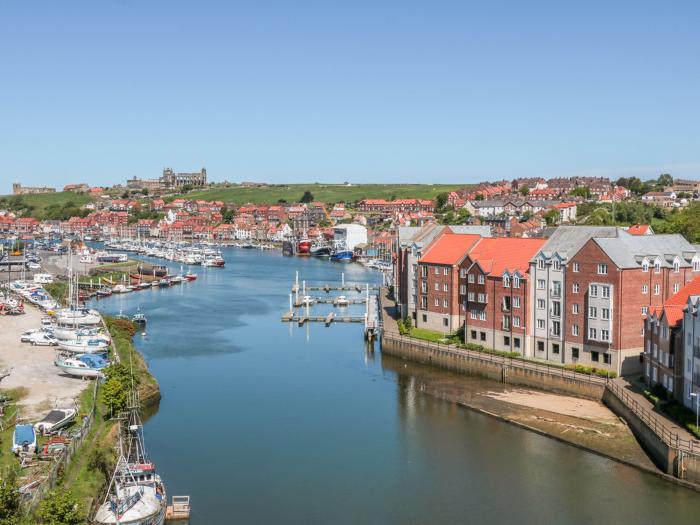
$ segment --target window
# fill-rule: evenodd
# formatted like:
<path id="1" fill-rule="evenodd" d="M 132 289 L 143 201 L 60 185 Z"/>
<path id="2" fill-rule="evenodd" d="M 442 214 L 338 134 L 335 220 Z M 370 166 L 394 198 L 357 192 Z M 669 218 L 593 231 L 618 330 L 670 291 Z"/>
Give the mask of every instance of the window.
<path id="1" fill-rule="evenodd" d="M 560 297 L 561 295 L 561 282 L 559 281 L 553 281 L 552 284 L 551 294 L 555 297 Z"/>
<path id="2" fill-rule="evenodd" d="M 434 283 L 434 287 L 435 291 L 439 291 L 439 283 L 435 282 L 437 283 Z"/>
<path id="3" fill-rule="evenodd" d="M 484 284 L 485 282 L 485 278 L 483 274 L 479 274 L 478 277 L 478 284 Z"/>
<path id="4" fill-rule="evenodd" d="M 473 274 L 469 274 L 468 277 L 468 283 L 474 283 L 475 281 L 475 276 Z"/>
<path id="5" fill-rule="evenodd" d="M 575 293 L 579 293 L 579 288 L 580 288 L 578 283 L 573 283 L 572 286 L 572 292 Z"/>
<path id="6" fill-rule="evenodd" d="M 604 298 L 610 298 L 610 286 L 603 285 L 602 287 L 601 285 L 601 296 Z"/>
<path id="7" fill-rule="evenodd" d="M 447 326 L 448 328 L 449 324 L 448 318 L 444 318 L 443 320 L 443 324 L 446 328 Z"/>
<path id="8" fill-rule="evenodd" d="M 423 296 L 421 298 L 421 308 L 426 309 L 427 307 L 427 297 Z"/>
<path id="9" fill-rule="evenodd" d="M 474 308 L 472 308 L 470 312 L 470 315 L 471 319 L 476 320 L 477 318 L 477 310 Z"/>
<path id="10" fill-rule="evenodd" d="M 436 265 L 436 267 L 434 267 L 434 271 L 435 275 L 439 275 L 439 269 Z"/>
<path id="11" fill-rule="evenodd" d="M 595 351 L 591 351 L 591 360 L 595 362 L 598 362 L 599 360 L 599 352 Z"/>
<path id="12" fill-rule="evenodd" d="M 538 269 L 544 269 L 545 267 L 545 263 L 544 259 L 540 259 L 537 261 L 537 265 Z"/>
<path id="13" fill-rule="evenodd" d="M 545 327 L 545 320 L 543 319 L 537 319 L 537 327 L 540 329 L 544 329 Z"/>
<path id="14" fill-rule="evenodd" d="M 502 279 L 504 288 L 509 288 L 510 286 L 510 277 L 506 275 L 504 275 Z"/>
<path id="15" fill-rule="evenodd" d="M 561 333 L 560 328 L 560 321 L 552 321 L 551 326 L 551 332 L 553 336 L 560 336 Z"/>
<path id="16" fill-rule="evenodd" d="M 552 304 L 552 308 L 551 315 L 558 317 L 562 316 L 561 315 L 561 303 L 558 301 L 553 301 Z"/>
<path id="17" fill-rule="evenodd" d="M 503 342 L 504 346 L 510 346 L 510 337 L 508 336 L 504 336 L 503 338 Z"/>
<path id="18" fill-rule="evenodd" d="M 658 274 L 661 270 L 661 264 L 659 260 L 656 260 L 654 263 L 654 273 Z"/>
<path id="19" fill-rule="evenodd" d="M 512 287 L 516 289 L 519 289 L 520 287 L 520 277 L 516 275 L 512 277 Z"/>
<path id="20" fill-rule="evenodd" d="M 504 316 L 502 322 L 502 326 L 503 330 L 509 330 L 510 328 L 511 320 L 510 316 Z"/>
<path id="21" fill-rule="evenodd" d="M 427 293 L 427 284 L 424 280 L 421 284 L 421 290 L 423 294 Z"/>
<path id="22" fill-rule="evenodd" d="M 645 258 L 642 262 L 642 268 L 643 272 L 648 272 L 649 268 L 649 264 L 647 260 Z"/>
<path id="23" fill-rule="evenodd" d="M 559 344 L 553 344 L 552 346 L 552 350 L 553 354 L 557 354 L 558 355 L 560 351 L 560 347 Z"/>
<path id="24" fill-rule="evenodd" d="M 597 339 L 597 330 L 594 328 L 589 328 L 589 331 L 588 338 L 593 340 Z"/>
<path id="25" fill-rule="evenodd" d="M 513 326 L 517 328 L 518 328 L 521 326 L 520 321 L 520 317 L 518 316 L 513 316 L 512 320 L 513 322 Z"/>
<path id="26" fill-rule="evenodd" d="M 643 286 L 642 284 L 642 294 L 648 294 L 648 285 L 644 284 Z"/>
<path id="27" fill-rule="evenodd" d="M 603 263 L 599 263 L 597 266 L 597 273 L 600 275 L 607 275 L 608 271 L 608 267 L 607 264 Z"/>
<path id="28" fill-rule="evenodd" d="M 609 320 L 610 318 L 610 309 L 608 308 L 601 308 L 601 318 L 604 320 Z"/>
<path id="29" fill-rule="evenodd" d="M 611 364 L 611 355 L 607 353 L 604 353 L 603 356 L 603 360 L 604 364 Z"/>
<path id="30" fill-rule="evenodd" d="M 434 304 L 437 308 L 439 305 L 439 299 L 436 298 L 434 301 Z"/>
<path id="31" fill-rule="evenodd" d="M 700 259 L 693 260 L 693 264 L 692 262 L 693 267 L 693 271 L 696 272 L 700 271 Z"/>
<path id="32" fill-rule="evenodd" d="M 589 318 L 593 319 L 597 318 L 597 307 L 589 307 Z"/>
<path id="33" fill-rule="evenodd" d="M 641 314 L 643 315 L 647 315 L 648 311 L 648 307 L 646 306 L 642 306 L 641 309 Z"/>
<path id="34" fill-rule="evenodd" d="M 545 280 L 543 279 L 538 279 L 537 282 L 537 289 L 544 289 L 545 287 Z"/>
<path id="35" fill-rule="evenodd" d="M 514 348 L 520 348 L 520 338 L 513 338 Z"/>
<path id="36" fill-rule="evenodd" d="M 475 330 L 471 330 L 471 333 L 470 334 L 472 339 L 476 339 L 477 337 L 477 332 Z"/>
<path id="37" fill-rule="evenodd" d="M 460 268 L 460 278 L 465 278 L 466 276 L 466 269 L 462 268 L 461 270 Z"/>
<path id="38" fill-rule="evenodd" d="M 486 295 L 483 293 L 479 293 L 478 296 L 478 302 L 483 303 L 487 302 L 486 301 Z"/>
<path id="39" fill-rule="evenodd" d="M 544 309 L 545 307 L 545 300 L 543 299 L 537 299 L 537 308 L 540 309 Z"/>
<path id="40" fill-rule="evenodd" d="M 428 315 L 424 314 L 422 316 L 422 320 L 425 324 L 427 321 L 427 316 Z"/>
<path id="41" fill-rule="evenodd" d="M 479 314 L 479 319 L 482 321 L 486 321 L 487 319 L 487 315 L 485 310 L 481 310 Z"/>
<path id="42" fill-rule="evenodd" d="M 423 278 L 427 277 L 427 270 L 428 270 L 427 266 L 421 266 L 421 275 Z"/>
<path id="43" fill-rule="evenodd" d="M 601 332 L 601 340 L 607 342 L 609 342 L 610 341 L 609 332 L 608 330 L 604 329 L 602 329 Z"/>
<path id="44" fill-rule="evenodd" d="M 449 276 L 449 268 L 445 267 L 444 269 L 443 267 L 443 275 L 447 276 L 448 274 Z"/>
<path id="45" fill-rule="evenodd" d="M 579 334 L 579 327 L 577 324 L 573 324 L 572 327 L 572 335 L 574 336 L 578 336 Z"/>
<path id="46" fill-rule="evenodd" d="M 513 308 L 520 308 L 521 304 L 520 297 L 513 297 Z"/>
<path id="47" fill-rule="evenodd" d="M 578 262 L 574 262 L 573 265 L 573 269 L 572 267 L 573 272 L 578 273 L 580 270 L 580 266 Z"/>
<path id="48" fill-rule="evenodd" d="M 541 352 L 545 351 L 544 350 L 544 342 L 542 341 L 538 341 L 537 344 L 537 350 Z"/>
<path id="49" fill-rule="evenodd" d="M 448 283 L 444 283 L 443 286 L 443 290 L 444 292 L 448 292 L 449 291 L 449 287 Z"/>
<path id="50" fill-rule="evenodd" d="M 579 306 L 577 303 L 573 303 L 575 304 L 572 304 L 572 314 L 578 314 L 579 312 Z"/>
<path id="51" fill-rule="evenodd" d="M 470 301 L 474 301 L 475 299 L 475 293 L 473 292 L 469 292 L 468 295 L 468 300 Z"/>
<path id="52" fill-rule="evenodd" d="M 579 348 L 575 347 L 572 347 L 572 359 L 578 359 L 579 357 Z"/>
<path id="53" fill-rule="evenodd" d="M 504 311 L 509 311 L 511 308 L 511 298 L 508 296 L 504 296 L 503 299 L 502 307 Z"/>
<path id="54" fill-rule="evenodd" d="M 676 292 L 677 294 L 680 289 L 680 285 L 679 283 L 675 283 L 673 287 L 673 291 L 675 295 Z"/>
<path id="55" fill-rule="evenodd" d="M 552 268 L 553 270 L 560 271 L 561 269 L 561 263 L 558 259 L 554 259 L 552 263 Z"/>
<path id="56" fill-rule="evenodd" d="M 480 340 L 482 341 L 486 341 L 486 333 L 484 332 L 480 332 Z"/>
<path id="57" fill-rule="evenodd" d="M 659 284 L 655 284 L 654 287 L 654 295 L 660 295 L 660 286 Z"/>
<path id="58" fill-rule="evenodd" d="M 466 285 L 460 285 L 459 290 L 460 295 L 465 295 L 466 293 Z"/>
<path id="59" fill-rule="evenodd" d="M 448 299 L 444 299 L 443 302 L 443 306 L 444 308 L 448 308 L 449 306 L 449 301 Z"/>
<path id="60" fill-rule="evenodd" d="M 678 273 L 680 270 L 680 263 L 677 258 L 673 263 L 673 269 L 675 273 Z"/>
<path id="61" fill-rule="evenodd" d="M 592 297 L 597 297 L 598 295 L 598 286 L 594 284 L 591 284 L 589 288 L 589 295 Z"/>

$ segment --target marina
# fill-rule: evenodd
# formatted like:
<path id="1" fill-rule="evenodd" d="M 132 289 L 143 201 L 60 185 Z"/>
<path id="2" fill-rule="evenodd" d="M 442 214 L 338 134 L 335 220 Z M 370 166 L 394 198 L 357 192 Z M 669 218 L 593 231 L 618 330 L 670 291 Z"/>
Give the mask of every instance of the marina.
<path id="1" fill-rule="evenodd" d="M 591 523 L 685 523 L 700 511 L 697 494 L 643 472 L 495 420 L 428 393 L 438 387 L 467 396 L 504 390 L 500 383 L 452 375 L 435 368 L 410 366 L 365 345 L 361 323 L 333 323 L 328 330 L 320 323 L 280 323 L 280 315 L 289 305 L 289 284 L 297 272 L 310 282 L 332 285 L 341 282 L 341 272 L 353 283 L 381 284 L 382 275 L 356 264 L 339 266 L 317 258 L 284 258 L 274 251 L 221 248 L 228 265 L 223 269 L 203 269 L 194 285 L 136 294 L 127 294 L 89 303 L 107 313 L 134 312 L 139 305 L 148 316 L 148 334 L 135 340 L 161 386 L 163 397 L 158 412 L 144 423 L 150 457 L 167 483 L 170 494 L 190 494 L 195 503 L 189 521 L 194 524 L 239 522 L 244 523 L 457 523 L 467 516 L 476 523 L 510 524 L 515 514 L 522 522 L 586 524 Z M 199 446 L 203 427 L 226 439 L 225 455 L 219 447 Z M 558 503 L 532 506 L 532 492 L 557 495 Z M 338 310 L 331 304 L 316 304 L 314 311 L 320 318 Z M 347 314 L 364 318 L 364 305 L 349 305 Z M 500 494 L 509 494 L 509 505 L 502 506 Z M 564 512 L 571 507 L 583 509 L 580 515 Z M 182 413 L 187 413 L 188 425 L 182 425 Z M 166 263 L 173 272 L 180 264 Z"/>

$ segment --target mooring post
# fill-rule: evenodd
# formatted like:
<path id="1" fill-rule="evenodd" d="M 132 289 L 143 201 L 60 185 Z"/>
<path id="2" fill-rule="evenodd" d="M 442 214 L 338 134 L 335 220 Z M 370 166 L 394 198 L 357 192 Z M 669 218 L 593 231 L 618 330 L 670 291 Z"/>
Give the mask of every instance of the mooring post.
<path id="1" fill-rule="evenodd" d="M 302 283 L 303 288 L 303 292 L 302 295 L 305 296 L 306 296 L 305 280 L 303 280 Z"/>
<path id="2" fill-rule="evenodd" d="M 299 273 L 298 269 L 295 273 L 295 287 L 298 291 L 299 279 Z"/>
<path id="3" fill-rule="evenodd" d="M 293 302 L 292 295 L 290 292 L 289 297 L 289 311 L 292 312 L 293 310 Z"/>
<path id="4" fill-rule="evenodd" d="M 341 285 L 344 289 L 345 284 L 344 273 L 343 271 L 341 274 Z"/>

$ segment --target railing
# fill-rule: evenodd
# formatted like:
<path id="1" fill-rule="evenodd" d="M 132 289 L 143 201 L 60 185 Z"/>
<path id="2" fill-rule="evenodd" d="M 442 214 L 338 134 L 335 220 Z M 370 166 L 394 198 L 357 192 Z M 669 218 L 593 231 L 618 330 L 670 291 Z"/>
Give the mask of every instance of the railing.
<path id="1" fill-rule="evenodd" d="M 606 378 L 590 374 L 586 374 L 567 369 L 563 367 L 528 360 L 520 358 L 502 356 L 483 351 L 459 348 L 452 344 L 433 342 L 391 332 L 385 331 L 383 335 L 385 340 L 414 343 L 429 348 L 445 352 L 456 357 L 467 357 L 485 362 L 494 363 L 521 369 L 586 383 L 592 383 L 605 386 L 608 380 Z"/>
<path id="2" fill-rule="evenodd" d="M 643 407 L 621 386 L 613 381 L 607 382 L 607 388 L 631 411 L 667 445 L 673 448 L 696 455 L 700 454 L 700 441 L 683 438 L 664 425 L 652 412 Z"/>

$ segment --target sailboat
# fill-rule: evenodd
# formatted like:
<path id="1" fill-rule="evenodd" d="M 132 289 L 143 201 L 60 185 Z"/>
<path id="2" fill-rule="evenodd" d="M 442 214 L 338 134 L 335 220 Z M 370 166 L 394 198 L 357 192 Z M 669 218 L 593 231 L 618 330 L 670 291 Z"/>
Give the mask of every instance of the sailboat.
<path id="1" fill-rule="evenodd" d="M 160 477 L 156 472 L 155 464 L 148 459 L 145 448 L 142 422 L 139 416 L 138 398 L 136 394 L 131 394 L 131 405 L 120 426 L 119 445 L 119 455 L 106 497 L 95 516 L 95 524 L 145 525 L 164 525 L 167 502 L 165 487 Z"/>

